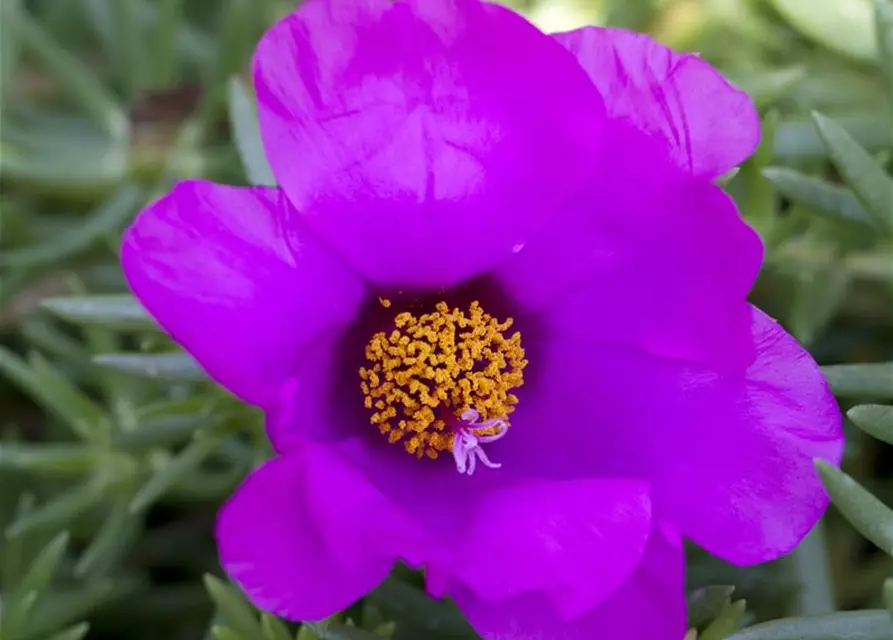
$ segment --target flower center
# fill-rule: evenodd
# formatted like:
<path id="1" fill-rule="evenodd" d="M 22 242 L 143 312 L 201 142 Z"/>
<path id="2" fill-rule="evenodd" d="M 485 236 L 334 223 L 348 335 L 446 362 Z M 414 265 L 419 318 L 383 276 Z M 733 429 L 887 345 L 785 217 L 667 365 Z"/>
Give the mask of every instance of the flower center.
<path id="1" fill-rule="evenodd" d="M 372 411 L 370 420 L 391 443 L 401 443 L 406 451 L 418 457 L 437 458 L 442 452 L 451 451 L 460 473 L 472 474 L 478 460 L 485 466 L 494 467 L 480 446 L 504 436 L 509 427 L 508 417 L 519 400 L 511 391 L 523 385 L 523 371 L 527 363 L 519 332 L 506 335 L 514 321 L 510 318 L 501 322 L 483 311 L 478 301 L 470 304 L 467 313 L 440 301 L 433 312 L 419 316 L 404 311 L 395 317 L 393 331 L 374 334 L 364 350 L 369 364 L 359 370 L 366 408 Z M 388 309 L 390 301 L 382 300 L 382 305 Z"/>

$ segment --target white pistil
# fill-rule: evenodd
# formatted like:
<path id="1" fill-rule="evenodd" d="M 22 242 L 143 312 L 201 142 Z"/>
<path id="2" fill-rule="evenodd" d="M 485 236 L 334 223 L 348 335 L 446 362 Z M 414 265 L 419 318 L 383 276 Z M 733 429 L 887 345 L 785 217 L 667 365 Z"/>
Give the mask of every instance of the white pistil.
<path id="1" fill-rule="evenodd" d="M 508 429 L 506 422 L 502 419 L 496 419 L 480 423 L 480 415 L 475 409 L 469 409 L 461 415 L 462 424 L 455 434 L 455 441 L 453 447 L 453 454 L 458 472 L 468 476 L 473 475 L 478 459 L 485 467 L 495 469 L 500 468 L 502 464 L 491 462 L 480 445 L 492 443 L 504 437 Z M 496 429 L 496 434 L 480 435 L 481 431 L 488 431 Z"/>

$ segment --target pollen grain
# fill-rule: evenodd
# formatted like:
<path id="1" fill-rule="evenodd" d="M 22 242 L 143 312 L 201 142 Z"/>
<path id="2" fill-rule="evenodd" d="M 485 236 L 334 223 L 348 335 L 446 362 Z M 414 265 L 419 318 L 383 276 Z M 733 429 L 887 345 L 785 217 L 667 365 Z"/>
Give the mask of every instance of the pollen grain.
<path id="1" fill-rule="evenodd" d="M 366 409 L 371 410 L 370 420 L 391 443 L 402 443 L 405 450 L 419 458 L 426 456 L 435 460 L 442 452 L 451 450 L 455 441 L 455 428 L 461 414 L 472 409 L 478 413 L 482 421 L 500 419 L 508 426 L 507 418 L 519 400 L 513 391 L 523 385 L 523 371 L 527 364 L 519 332 L 508 335 L 514 319 L 500 322 L 484 311 L 478 302 L 471 303 L 467 312 L 440 301 L 433 312 L 418 316 L 404 311 L 395 317 L 393 331 L 375 333 L 366 346 L 365 353 L 368 364 L 359 370 Z M 479 430 L 477 436 L 491 435 L 485 430 Z"/>

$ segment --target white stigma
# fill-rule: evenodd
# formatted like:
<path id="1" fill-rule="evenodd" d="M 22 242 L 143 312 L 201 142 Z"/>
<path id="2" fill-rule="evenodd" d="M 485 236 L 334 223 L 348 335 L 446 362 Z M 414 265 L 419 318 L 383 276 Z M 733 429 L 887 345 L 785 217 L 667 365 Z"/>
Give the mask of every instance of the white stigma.
<path id="1" fill-rule="evenodd" d="M 470 476 L 474 473 L 478 460 L 487 468 L 496 469 L 500 468 L 502 464 L 491 462 L 480 445 L 494 442 L 504 437 L 509 429 L 504 419 L 496 419 L 480 423 L 480 415 L 475 409 L 469 409 L 460 416 L 463 423 L 456 433 L 453 448 L 453 455 L 458 473 Z M 495 428 L 497 433 L 490 435 L 478 435 L 482 431 L 488 431 Z"/>

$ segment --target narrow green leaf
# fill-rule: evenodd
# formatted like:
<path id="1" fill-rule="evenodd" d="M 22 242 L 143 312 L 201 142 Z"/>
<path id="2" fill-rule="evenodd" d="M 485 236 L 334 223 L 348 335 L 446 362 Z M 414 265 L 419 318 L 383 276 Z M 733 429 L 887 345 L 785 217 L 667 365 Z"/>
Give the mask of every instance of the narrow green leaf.
<path id="1" fill-rule="evenodd" d="M 37 508 L 23 517 L 16 520 L 7 528 L 6 535 L 10 537 L 17 537 L 39 529 L 49 529 L 53 527 L 61 527 L 67 524 L 76 517 L 97 505 L 103 498 L 107 482 L 95 479 L 77 486 L 61 494 L 57 497 Z"/>
<path id="2" fill-rule="evenodd" d="M 22 629 L 26 627 L 36 605 L 49 586 L 68 545 L 69 537 L 68 532 L 62 532 L 41 550 L 21 580 L 16 586 L 14 593 L 6 598 L 0 617 L 0 637 L 17 638 Z"/>
<path id="3" fill-rule="evenodd" d="M 893 624 L 887 611 L 858 611 L 774 621 L 750 627 L 728 638 L 728 640 L 889 640 L 893 631 Z"/>
<path id="4" fill-rule="evenodd" d="M 659 6 L 658 0 L 638 0 L 634 2 L 627 0 L 608 0 L 606 3 L 604 24 L 614 27 L 620 27 L 631 30 L 643 32 L 648 31 L 656 17 Z"/>
<path id="5" fill-rule="evenodd" d="M 788 94 L 797 85 L 807 77 L 807 70 L 801 66 L 795 66 L 762 73 L 742 79 L 738 84 L 752 99 L 756 105 L 761 111 L 775 104 L 779 99 Z"/>
<path id="6" fill-rule="evenodd" d="M 266 157 L 263 144 L 261 140 L 254 99 L 237 75 L 229 79 L 228 84 L 229 115 L 232 132 L 242 163 L 249 181 L 254 185 L 267 186 L 276 186 L 276 181 Z"/>
<path id="7" fill-rule="evenodd" d="M 198 437 L 153 474 L 148 481 L 132 500 L 129 507 L 131 513 L 141 512 L 153 504 L 176 484 L 191 472 L 197 469 L 207 456 L 211 454 L 219 445 L 218 441 L 211 437 Z"/>
<path id="8" fill-rule="evenodd" d="M 861 486 L 851 477 L 835 467 L 822 460 L 817 460 L 816 465 L 826 488 L 834 503 L 847 520 L 863 535 L 888 555 L 893 556 L 893 511 L 877 498 Z"/>
<path id="9" fill-rule="evenodd" d="M 22 629 L 26 628 L 33 614 L 33 611 L 38 599 L 39 594 L 35 591 L 30 591 L 21 596 L 16 598 L 10 603 L 5 604 L 0 616 L 0 638 L 5 638 L 9 637 L 14 638 L 18 637 Z"/>
<path id="10" fill-rule="evenodd" d="M 776 167 L 769 167 L 763 170 L 763 174 L 773 185 L 780 194 L 796 202 L 809 206 L 818 213 L 825 214 L 832 221 L 843 221 L 874 227 L 876 226 L 875 220 L 871 217 L 850 189 L 827 182 L 818 178 L 806 175 L 791 169 Z"/>
<path id="11" fill-rule="evenodd" d="M 154 80 L 157 86 L 164 88 L 172 86 L 176 82 L 178 74 L 177 38 L 182 29 L 184 0 L 160 0 L 156 3 L 158 17 L 154 29 L 154 53 L 152 57 Z"/>
<path id="12" fill-rule="evenodd" d="M 212 421 L 207 415 L 199 414 L 185 415 L 174 415 L 144 421 L 136 430 L 116 433 L 113 437 L 112 443 L 117 448 L 133 452 L 139 452 L 158 447 L 167 448 L 185 443 L 192 439 L 198 429 Z"/>
<path id="13" fill-rule="evenodd" d="M 20 538 L 14 538 L 3 541 L 0 547 L 0 592 L 11 592 L 19 585 L 26 570 L 25 561 L 30 555 L 26 541 Z M 32 512 L 36 503 L 34 495 L 26 492 L 21 494 L 14 503 L 14 507 L 10 510 L 4 510 L 0 524 L 4 529 L 13 522 L 26 516 Z"/>
<path id="14" fill-rule="evenodd" d="M 845 130 L 832 120 L 814 112 L 813 118 L 834 164 L 877 225 L 879 229 L 893 234 L 893 179 L 886 175 L 879 164 Z"/>
<path id="15" fill-rule="evenodd" d="M 79 254 L 93 246 L 100 239 L 118 235 L 121 229 L 134 215 L 144 199 L 144 191 L 135 185 L 128 184 L 121 187 L 106 201 L 94 211 L 87 215 L 82 224 L 73 232 L 56 236 L 44 243 L 0 253 L 0 267 L 13 268 L 30 268 L 53 265 Z"/>
<path id="16" fill-rule="evenodd" d="M 791 331 L 800 342 L 807 345 L 812 343 L 831 321 L 843 302 L 850 285 L 850 278 L 847 272 L 836 265 L 818 266 L 814 269 L 802 272 L 796 282 L 789 321 Z"/>
<path id="17" fill-rule="evenodd" d="M 823 367 L 822 371 L 835 394 L 842 397 L 893 399 L 893 362 L 882 363 L 835 365 Z"/>
<path id="18" fill-rule="evenodd" d="M 232 586 L 212 575 L 206 573 L 204 580 L 206 588 L 223 618 L 239 633 L 250 639 L 262 637 L 263 631 L 253 610 L 241 594 Z"/>
<path id="19" fill-rule="evenodd" d="M 746 601 L 742 600 L 738 600 L 725 606 L 720 614 L 703 632 L 699 637 L 699 640 L 723 640 L 736 631 L 741 625 L 746 609 Z"/>
<path id="20" fill-rule="evenodd" d="M 117 560 L 123 556 L 136 536 L 139 530 L 139 520 L 129 511 L 129 500 L 121 498 L 114 505 L 99 531 L 93 538 L 89 545 L 79 558 L 74 568 L 75 577 L 81 579 L 88 576 L 95 577 L 104 573 L 114 566 Z"/>
<path id="21" fill-rule="evenodd" d="M 848 418 L 861 429 L 870 435 L 882 441 L 893 444 L 893 406 L 865 404 L 851 408 L 847 413 Z"/>
<path id="22" fill-rule="evenodd" d="M 25 594 L 33 591 L 39 595 L 49 586 L 61 559 L 67 549 L 70 540 L 68 532 L 60 532 L 52 540 L 37 556 L 24 576 L 18 588 L 20 594 Z"/>
<path id="23" fill-rule="evenodd" d="M 740 173 L 740 167 L 735 167 L 723 175 L 716 179 L 716 184 L 721 187 L 725 187 L 729 185 Z"/>
<path id="24" fill-rule="evenodd" d="M 884 80 L 890 111 L 889 131 L 893 134 L 893 2 L 889 0 L 874 0 L 875 14 L 876 36 L 879 48 L 878 57 Z"/>
<path id="25" fill-rule="evenodd" d="M 775 134 L 774 145 L 776 162 L 829 158 L 829 154 L 812 120 L 798 118 L 787 118 L 779 124 Z M 885 116 L 875 113 L 857 115 L 843 116 L 833 119 L 843 128 L 868 152 L 874 153 L 886 150 L 893 141 L 893 135 L 887 131 Z"/>
<path id="26" fill-rule="evenodd" d="M 143 80 L 143 65 L 146 59 L 146 54 L 139 22 L 136 0 L 116 0 L 112 3 L 112 9 L 115 15 L 115 50 L 111 58 L 117 65 L 118 81 L 124 88 L 126 97 L 131 100 L 139 93 Z"/>
<path id="27" fill-rule="evenodd" d="M 54 315 L 75 324 L 95 325 L 123 331 L 159 331 L 158 325 L 149 315 L 141 304 L 131 295 L 99 295 L 49 298 L 42 301 L 41 306 Z"/>
<path id="28" fill-rule="evenodd" d="M 355 627 L 341 624 L 335 624 L 327 628 L 325 632 L 321 637 L 322 640 L 380 640 L 380 637 L 369 632 Z"/>
<path id="29" fill-rule="evenodd" d="M 72 56 L 62 47 L 16 3 L 2 2 L 0 8 L 6 25 L 17 40 L 36 57 L 61 85 L 67 89 L 73 98 L 79 102 L 86 113 L 90 116 L 114 138 L 120 140 L 126 139 L 129 134 L 129 122 L 124 112 L 96 76 L 85 66 Z"/>
<path id="30" fill-rule="evenodd" d="M 60 329 L 57 324 L 48 319 L 37 316 L 32 316 L 25 320 L 20 329 L 22 334 L 35 349 L 57 358 L 61 361 L 81 368 L 80 364 L 90 365 L 90 354 L 81 341 L 73 337 L 68 333 Z"/>
<path id="31" fill-rule="evenodd" d="M 253 636 L 242 635 L 227 627 L 221 626 L 213 626 L 211 630 L 214 636 L 219 640 L 253 640 Z"/>
<path id="32" fill-rule="evenodd" d="M 106 460 L 110 454 L 96 448 L 73 444 L 36 444 L 0 442 L 0 470 L 15 470 L 67 475 L 84 473 L 91 471 Z"/>
<path id="33" fill-rule="evenodd" d="M 870 3 L 865 0 L 823 0 L 818 8 L 813 0 L 771 0 L 774 8 L 799 31 L 808 37 L 833 50 L 861 61 L 874 61 L 876 54 L 876 48 L 872 34 L 872 19 Z"/>
<path id="34" fill-rule="evenodd" d="M 322 636 L 316 632 L 309 624 L 303 623 L 299 629 L 296 640 L 319 640 Z"/>
<path id="35" fill-rule="evenodd" d="M 471 632 L 471 628 L 459 611 L 455 607 L 444 602 L 430 598 L 420 590 L 405 582 L 397 579 L 388 579 L 368 595 L 369 600 L 378 606 L 382 611 L 399 620 L 404 620 L 425 631 L 437 631 L 448 635 L 467 636 Z"/>
<path id="36" fill-rule="evenodd" d="M 15 354 L 0 345 L 0 372 L 46 410 L 54 414 L 65 423 L 79 436 L 86 439 L 92 438 L 95 434 L 103 415 L 100 408 L 71 384 L 68 380 L 56 372 L 42 359 L 35 360 L 37 367 L 29 365 Z"/>
<path id="37" fill-rule="evenodd" d="M 102 367 L 141 377 L 172 382 L 194 382 L 207 380 L 207 376 L 190 356 L 181 352 L 171 352 L 155 354 L 133 354 L 129 353 L 115 354 L 104 354 L 93 357 L 93 362 Z"/>
<path id="38" fill-rule="evenodd" d="M 266 613 L 261 614 L 261 624 L 266 640 L 295 640 L 283 622 L 274 616 Z"/>
<path id="39" fill-rule="evenodd" d="M 14 77 L 19 65 L 20 53 L 20 44 L 14 33 L 3 22 L 0 26 L 0 77 L 9 79 Z M 9 81 L 0 83 L 0 104 L 5 104 L 16 83 Z M 21 0 L 5 0 L 5 5 L 17 5 L 6 10 L 18 12 L 22 11 L 21 6 Z"/>
<path id="40" fill-rule="evenodd" d="M 774 131 L 778 123 L 778 112 L 774 110 L 766 114 L 761 121 L 763 136 L 756 151 L 749 160 L 742 165 L 739 180 L 730 187 L 740 187 L 739 192 L 731 191 L 740 204 L 744 217 L 769 244 L 775 233 L 777 222 L 775 214 L 776 206 L 774 190 L 762 174 L 761 171 L 771 160 L 775 143 Z"/>
<path id="41" fill-rule="evenodd" d="M 89 623 L 85 622 L 69 628 L 57 634 L 49 636 L 46 640 L 81 640 L 85 638 L 90 628 Z"/>
<path id="42" fill-rule="evenodd" d="M 69 589 L 55 589 L 47 593 L 37 608 L 28 627 L 28 640 L 35 640 L 55 632 L 64 627 L 76 624 L 93 615 L 95 611 L 113 602 L 132 597 L 142 585 L 139 579 L 99 580 L 91 582 L 83 582 Z"/>
<path id="43" fill-rule="evenodd" d="M 111 429 L 107 419 L 101 407 L 37 352 L 29 354 L 29 361 L 32 370 L 46 397 L 52 397 L 55 405 L 68 416 L 68 420 L 75 432 L 87 439 L 95 440 Z"/>
<path id="44" fill-rule="evenodd" d="M 883 598 L 885 605 L 893 616 L 893 577 L 884 582 L 882 593 Z"/>
<path id="45" fill-rule="evenodd" d="M 688 626 L 695 628 L 703 627 L 720 616 L 725 607 L 730 605 L 730 598 L 735 590 L 735 586 L 710 586 L 695 590 L 687 597 Z"/>

